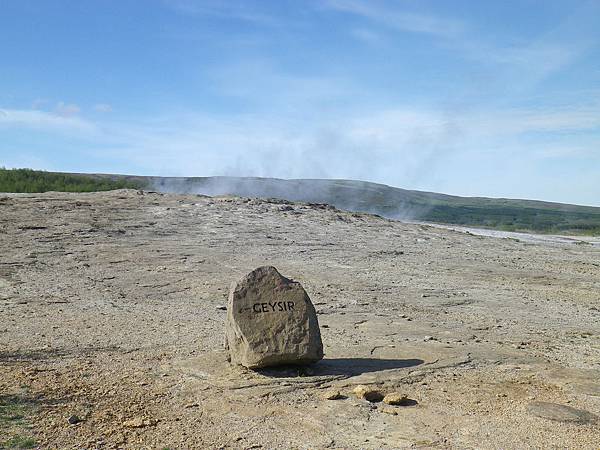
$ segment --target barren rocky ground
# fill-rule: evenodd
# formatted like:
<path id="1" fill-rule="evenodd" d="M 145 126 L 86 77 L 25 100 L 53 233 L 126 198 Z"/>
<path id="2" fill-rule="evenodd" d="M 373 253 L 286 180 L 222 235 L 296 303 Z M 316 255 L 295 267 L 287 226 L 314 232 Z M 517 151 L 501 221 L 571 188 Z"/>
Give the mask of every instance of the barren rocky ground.
<path id="1" fill-rule="evenodd" d="M 0 447 L 173 449 L 218 448 L 251 449 L 540 448 L 600 449 L 600 248 L 586 244 L 522 242 L 514 239 L 476 236 L 440 228 L 390 221 L 374 216 L 342 212 L 326 206 L 233 198 L 167 195 L 131 191 L 85 194 L 0 194 Z M 223 348 L 224 307 L 229 284 L 260 265 L 275 265 L 283 275 L 302 282 L 318 311 L 326 358 L 312 367 L 253 372 L 228 365 Z M 405 406 L 390 407 L 355 398 L 350 392 L 358 384 L 375 386 L 383 392 L 402 392 L 412 400 Z M 339 389 L 348 398 L 325 401 L 324 392 Z"/>

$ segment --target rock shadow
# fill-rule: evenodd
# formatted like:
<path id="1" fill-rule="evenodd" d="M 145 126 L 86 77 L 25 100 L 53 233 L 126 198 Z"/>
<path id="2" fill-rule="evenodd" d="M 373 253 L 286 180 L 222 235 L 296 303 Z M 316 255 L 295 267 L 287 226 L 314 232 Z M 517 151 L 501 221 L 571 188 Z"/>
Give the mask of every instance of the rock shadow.
<path id="1" fill-rule="evenodd" d="M 256 370 L 263 375 L 275 378 L 306 376 L 343 376 L 350 377 L 360 375 L 366 373 L 405 368 L 414 367 L 424 363 L 424 360 L 418 359 L 389 359 L 367 358 L 328 358 L 311 365 L 297 366 L 287 365 Z"/>
<path id="2" fill-rule="evenodd" d="M 397 406 L 408 407 L 413 407 L 418 405 L 418 401 L 413 399 L 407 399 L 403 401 Z"/>
<path id="3" fill-rule="evenodd" d="M 38 362 L 53 361 L 58 358 L 75 357 L 90 357 L 98 353 L 128 353 L 129 351 L 116 346 L 106 346 L 104 347 L 88 347 L 68 349 L 50 349 L 32 350 L 16 351 L 12 352 L 8 351 L 0 351 L 0 363 Z"/>
<path id="4" fill-rule="evenodd" d="M 311 367 L 315 370 L 315 375 L 336 375 L 355 376 L 367 373 L 387 370 L 398 369 L 413 367 L 423 364 L 425 360 L 417 359 L 389 359 L 367 358 L 333 358 L 331 359 L 325 359 L 317 363 Z"/>

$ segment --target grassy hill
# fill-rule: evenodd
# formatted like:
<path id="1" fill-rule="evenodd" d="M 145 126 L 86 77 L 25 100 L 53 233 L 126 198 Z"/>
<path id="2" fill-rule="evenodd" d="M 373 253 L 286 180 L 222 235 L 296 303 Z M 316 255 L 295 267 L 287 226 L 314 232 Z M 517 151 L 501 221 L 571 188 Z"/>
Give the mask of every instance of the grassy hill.
<path id="1" fill-rule="evenodd" d="M 133 181 L 128 181 L 124 179 L 112 179 L 108 177 L 92 177 L 82 174 L 70 174 L 39 171 L 28 169 L 10 169 L 0 168 L 0 192 L 33 193 L 52 191 L 73 192 L 86 192 L 103 191 L 126 188 L 139 188 L 144 186 Z"/>
<path id="2" fill-rule="evenodd" d="M 219 195 L 228 194 L 252 197 L 280 198 L 289 200 L 331 204 L 341 209 L 373 213 L 389 218 L 491 228 L 507 231 L 533 231 L 547 233 L 579 234 L 600 235 L 600 208 L 529 200 L 487 198 L 479 197 L 461 197 L 435 193 L 401 189 L 380 184 L 353 180 L 336 180 L 308 179 L 288 180 L 268 178 L 212 177 L 170 178 L 152 177 L 144 178 L 128 177 L 129 180 L 144 181 L 160 192 L 199 193 L 207 195 Z"/>
<path id="3" fill-rule="evenodd" d="M 453 196 L 435 193 L 401 189 L 381 184 L 351 180 L 302 179 L 292 180 L 246 177 L 152 177 L 100 174 L 69 174 L 29 171 L 24 168 L 17 171 L 0 170 L 0 191 L 21 192 L 41 192 L 45 190 L 88 191 L 124 188 L 145 188 L 163 192 L 215 195 L 236 195 L 249 197 L 278 198 L 287 200 L 330 204 L 342 209 L 371 213 L 394 219 L 415 220 L 478 227 L 484 227 L 508 231 L 532 231 L 546 233 L 600 235 L 600 208 L 529 200 Z"/>

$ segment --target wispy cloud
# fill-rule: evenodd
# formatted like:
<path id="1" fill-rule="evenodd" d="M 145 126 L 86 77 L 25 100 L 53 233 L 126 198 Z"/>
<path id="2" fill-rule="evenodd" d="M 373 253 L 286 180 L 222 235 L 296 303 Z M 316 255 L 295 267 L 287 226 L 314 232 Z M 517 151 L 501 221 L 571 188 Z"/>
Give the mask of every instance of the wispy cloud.
<path id="1" fill-rule="evenodd" d="M 100 103 L 101 104 L 96 104 L 93 109 L 97 112 L 106 113 L 112 112 L 113 110 L 112 106 L 110 104 Z"/>
<path id="2" fill-rule="evenodd" d="M 59 102 L 55 109 L 56 114 L 63 117 L 71 117 L 76 115 L 80 113 L 81 109 L 78 105 L 74 104 L 68 104 L 64 102 Z"/>
<path id="3" fill-rule="evenodd" d="M 500 158 L 509 153 L 520 135 L 541 132 L 558 136 L 576 131 L 600 132 L 600 110 L 586 107 L 558 108 L 554 112 L 516 109 L 478 111 L 465 114 L 450 114 L 407 106 L 403 108 L 332 115 L 315 122 L 312 118 L 253 114 L 222 117 L 195 114 L 164 116 L 133 124 L 105 122 L 101 125 L 104 153 L 133 164 L 146 172 L 186 175 L 241 175 L 293 177 L 340 177 L 377 180 L 400 185 L 430 172 L 438 157 L 457 153 L 497 153 Z M 567 156 L 574 143 L 566 140 L 564 152 Z M 555 145 L 552 150 L 558 155 L 560 145 Z M 548 157 L 544 152 L 533 156 Z M 585 143 L 579 142 L 578 147 L 585 148 Z"/>
<path id="4" fill-rule="evenodd" d="M 258 11 L 255 4 L 251 4 L 247 2 L 239 0 L 230 0 L 226 1 L 214 0 L 206 0 L 201 2 L 193 0 L 163 0 L 168 7 L 185 14 L 214 17 L 224 19 L 243 21 L 260 25 L 276 25 L 277 21 L 269 14 L 263 11 Z"/>
<path id="5" fill-rule="evenodd" d="M 42 109 L 42 107 L 48 103 L 48 101 L 47 99 L 37 98 L 32 103 L 31 108 L 35 110 Z"/>
<path id="6" fill-rule="evenodd" d="M 84 132 L 93 132 L 96 128 L 93 124 L 79 117 L 75 117 L 71 115 L 67 115 L 36 110 L 28 110 L 0 109 L 0 127 L 12 127 L 27 128 L 50 131 L 56 131 L 66 133 L 75 132 L 79 133 Z"/>
<path id="7" fill-rule="evenodd" d="M 358 0 L 325 0 L 324 6 L 330 9 L 345 13 L 356 15 L 390 28 L 405 32 L 422 33 L 444 37 L 450 37 L 455 36 L 462 32 L 464 28 L 463 23 L 457 20 L 437 17 L 433 15 L 411 12 L 403 8 L 393 7 L 378 2 Z"/>
<path id="8" fill-rule="evenodd" d="M 250 107 L 261 113 L 263 108 L 270 111 L 277 110 L 282 113 L 305 114 L 314 114 L 315 108 L 323 113 L 334 108 L 337 102 L 344 102 L 349 98 L 356 97 L 360 89 L 348 79 L 321 75 L 300 75 L 279 70 L 271 61 L 263 59 L 246 59 L 233 64 L 229 64 L 216 67 L 208 72 L 214 91 L 225 97 L 242 99 Z"/>
<path id="9" fill-rule="evenodd" d="M 488 82 L 480 88 L 482 92 L 500 97 L 503 102 L 533 90 L 541 83 L 550 77 L 568 68 L 578 61 L 586 52 L 589 48 L 588 43 L 573 41 L 558 41 L 548 38 L 544 38 L 533 42 L 528 42 L 507 46 L 471 39 L 456 40 L 448 44 L 451 49 L 461 55 L 466 59 L 478 63 L 481 69 L 489 74 Z"/>
<path id="10" fill-rule="evenodd" d="M 600 13 L 600 2 L 588 1 L 573 7 L 573 12 L 565 17 L 553 27 L 531 39 L 513 40 L 509 46 L 505 36 L 503 42 L 495 42 L 484 36 L 477 39 L 473 36 L 468 36 L 447 44 L 470 59 L 491 67 L 496 77 L 502 80 L 511 94 L 518 95 L 529 90 L 553 75 L 571 66 L 580 60 L 591 50 L 598 47 L 600 40 L 600 28 L 597 23 L 597 18 Z"/>
<path id="11" fill-rule="evenodd" d="M 526 133 L 561 133 L 600 130 L 600 108 L 585 106 L 581 107 L 572 106 L 570 107 L 558 107 L 546 110 L 535 110 L 524 108 L 515 108 L 496 111 L 492 113 L 471 115 L 468 119 L 474 132 L 478 134 L 494 136 L 501 135 L 516 135 Z"/>
<path id="12" fill-rule="evenodd" d="M 385 180 L 404 179 L 422 171 L 435 155 L 457 152 L 479 152 L 498 151 L 503 142 L 515 142 L 522 136 L 533 133 L 543 133 L 546 139 L 575 132 L 600 133 L 600 106 L 564 106 L 541 110 L 518 108 L 470 111 L 465 113 L 449 113 L 407 105 L 390 109 L 372 109 L 361 112 L 350 111 L 321 116 L 319 122 L 308 116 L 275 115 L 271 113 L 227 115 L 173 114 L 125 124 L 108 120 L 89 121 L 79 117 L 66 117 L 53 113 L 34 110 L 0 110 L 0 127 L 33 129 L 88 136 L 91 144 L 118 159 L 126 159 L 137 166 L 153 171 L 167 170 L 181 174 L 217 174 L 297 177 L 317 176 L 330 177 L 348 177 Z M 581 155 L 586 143 L 563 140 L 565 146 L 553 145 L 551 154 L 567 156 L 576 147 Z M 549 156 L 549 150 L 537 156 Z"/>
<path id="13" fill-rule="evenodd" d="M 221 116 L 216 114 L 172 113 L 126 122 L 110 120 L 110 116 L 97 116 L 93 123 L 81 117 L 63 117 L 53 113 L 30 110 L 0 110 L 0 128 L 19 130 L 31 129 L 64 134 L 69 138 L 78 136 L 77 149 L 98 160 L 110 161 L 111 167 L 125 167 L 140 174 L 179 175 L 184 176 L 207 175 L 271 176 L 287 178 L 305 178 L 309 177 L 365 179 L 400 186 L 431 189 L 435 187 L 458 193 L 455 183 L 435 184 L 436 179 L 447 180 L 447 171 L 470 170 L 473 160 L 484 161 L 482 170 L 511 161 L 512 167 L 522 163 L 534 165 L 546 160 L 558 164 L 564 160 L 597 161 L 597 147 L 600 136 L 600 105 L 558 105 L 552 108 L 537 109 L 525 108 L 483 109 L 459 113 L 422 108 L 409 104 L 388 109 L 347 110 L 319 117 L 280 115 L 269 112 Z M 474 191 L 464 184 L 462 193 L 482 194 Z"/>
<path id="14" fill-rule="evenodd" d="M 358 39 L 369 44 L 381 44 L 383 41 L 382 35 L 370 29 L 364 28 L 356 28 L 351 30 L 351 34 Z"/>
<path id="15" fill-rule="evenodd" d="M 562 144 L 554 142 L 550 144 L 544 144 L 536 146 L 533 150 L 530 149 L 532 156 L 544 159 L 567 159 L 571 161 L 575 158 L 595 158 L 599 163 L 600 161 L 600 138 L 596 137 L 597 138 L 592 138 L 585 144 L 566 142 Z"/>

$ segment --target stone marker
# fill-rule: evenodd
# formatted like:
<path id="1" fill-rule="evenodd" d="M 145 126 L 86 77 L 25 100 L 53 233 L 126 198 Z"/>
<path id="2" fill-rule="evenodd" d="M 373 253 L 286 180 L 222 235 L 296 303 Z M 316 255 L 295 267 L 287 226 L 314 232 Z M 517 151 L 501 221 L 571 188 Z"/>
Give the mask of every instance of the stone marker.
<path id="1" fill-rule="evenodd" d="M 267 266 L 257 268 L 231 287 L 227 307 L 226 332 L 226 343 L 232 363 L 254 369 L 285 364 L 303 364 L 315 362 L 323 358 L 323 347 L 316 312 L 308 295 L 299 283 L 283 277 L 274 267 Z"/>

